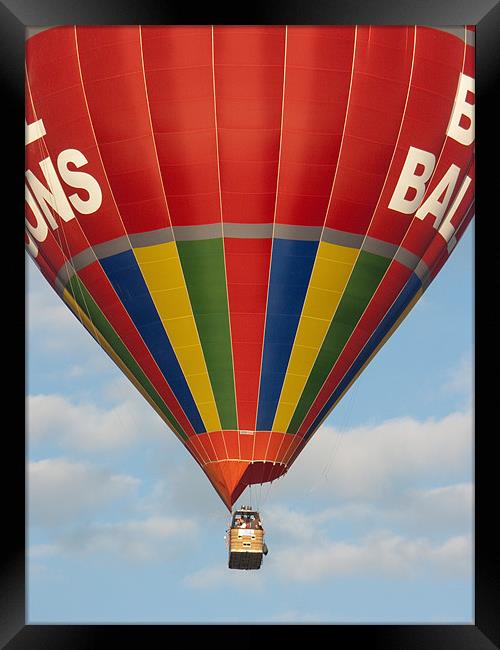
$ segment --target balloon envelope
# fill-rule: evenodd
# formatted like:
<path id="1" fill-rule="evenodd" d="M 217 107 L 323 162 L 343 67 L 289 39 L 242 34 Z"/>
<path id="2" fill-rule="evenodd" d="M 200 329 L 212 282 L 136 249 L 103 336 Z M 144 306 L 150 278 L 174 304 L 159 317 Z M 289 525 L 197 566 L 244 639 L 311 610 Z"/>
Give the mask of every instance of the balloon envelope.
<path id="1" fill-rule="evenodd" d="M 208 27 L 120 27 L 61 27 L 30 31 L 26 51 L 26 247 L 47 280 L 188 449 L 229 509 L 247 485 L 273 480 L 287 470 L 330 411 L 427 288 L 462 235 L 474 213 L 474 28 L 392 27 Z"/>

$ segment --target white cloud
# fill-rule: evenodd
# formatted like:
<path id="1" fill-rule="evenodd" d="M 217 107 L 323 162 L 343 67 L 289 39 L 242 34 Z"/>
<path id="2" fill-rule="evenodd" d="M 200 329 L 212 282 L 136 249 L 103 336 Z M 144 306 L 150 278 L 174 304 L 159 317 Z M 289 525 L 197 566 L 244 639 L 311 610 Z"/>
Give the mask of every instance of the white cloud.
<path id="1" fill-rule="evenodd" d="M 263 518 L 263 522 L 266 530 L 273 539 L 283 540 L 284 539 L 304 542 L 311 541 L 318 538 L 318 535 L 323 535 L 324 525 L 329 523 L 341 514 L 341 508 L 330 508 L 322 510 L 318 512 L 307 513 L 296 509 L 291 509 L 281 504 L 275 504 L 266 508 Z"/>
<path id="2" fill-rule="evenodd" d="M 46 557 L 50 557 L 56 555 L 58 551 L 57 545 L 53 544 L 37 544 L 32 546 L 28 550 L 28 555 L 30 559 L 36 559 Z"/>
<path id="3" fill-rule="evenodd" d="M 108 470 L 84 462 L 74 462 L 61 458 L 56 459 L 46 459 L 29 463 L 28 475 L 29 515 L 31 525 L 51 527 L 74 521 L 86 514 L 91 513 L 95 516 L 96 511 L 114 502 L 134 496 L 140 484 L 139 480 L 131 476 L 112 473 Z"/>
<path id="4" fill-rule="evenodd" d="M 91 556 L 96 559 L 108 556 L 120 561 L 133 562 L 169 561 L 182 554 L 195 542 L 198 526 L 196 522 L 187 518 L 179 518 L 155 516 L 143 519 L 129 520 L 111 523 L 98 523 L 85 526 L 76 526 L 59 535 L 54 543 L 34 546 L 30 549 L 30 557 L 34 558 L 67 555 L 78 555 Z"/>
<path id="5" fill-rule="evenodd" d="M 96 343 L 67 305 L 60 298 L 47 284 L 29 291 L 27 295 L 26 306 L 26 317 L 29 335 L 32 341 L 36 341 L 37 347 L 43 348 L 53 354 L 61 354 L 67 351 L 77 353 L 83 357 L 96 352 Z"/>
<path id="6" fill-rule="evenodd" d="M 407 579 L 426 572 L 436 572 L 457 577 L 464 577 L 472 572 L 472 548 L 470 538 L 466 536 L 457 536 L 440 543 L 435 543 L 425 538 L 411 539 L 396 535 L 388 531 L 381 531 L 370 535 L 358 542 L 326 541 L 275 549 L 269 556 L 269 570 L 283 579 L 300 582 L 318 582 L 340 576 L 380 576 Z"/>
<path id="7" fill-rule="evenodd" d="M 74 317 L 68 308 L 55 293 L 52 296 L 48 291 L 40 290 L 28 292 L 27 314 L 28 318 L 27 323 L 30 330 L 41 330 L 59 332 L 73 328 L 73 323 Z"/>
<path id="8" fill-rule="evenodd" d="M 469 476 L 472 470 L 473 421 L 471 412 L 452 414 L 440 420 L 431 419 L 421 422 L 411 418 L 390 420 L 376 426 L 362 426 L 340 433 L 330 426 L 323 427 L 313 438 L 303 451 L 287 474 L 276 483 L 275 493 L 282 499 L 314 493 L 314 498 L 326 497 L 330 499 L 372 501 L 383 499 L 396 490 L 400 493 L 404 487 L 421 481 L 446 483 Z M 341 436 L 340 444 L 332 449 L 332 436 Z"/>
<path id="9" fill-rule="evenodd" d="M 153 513 L 143 518 L 130 518 L 119 521 L 99 521 L 100 518 L 137 511 L 141 501 L 137 493 L 141 483 L 137 478 L 124 474 L 113 473 L 107 469 L 83 462 L 75 462 L 62 458 L 31 462 L 28 467 L 29 518 L 31 526 L 43 528 L 51 537 L 48 543 L 35 544 L 28 550 L 31 561 L 69 554 L 81 554 L 97 558 L 108 555 L 127 561 L 148 561 L 174 557 L 185 552 L 187 543 L 196 543 L 198 526 L 197 520 L 182 516 L 166 516 Z"/>
<path id="10" fill-rule="evenodd" d="M 172 462 L 172 457 L 166 454 L 161 455 L 154 459 L 154 467 L 150 467 L 152 475 L 164 477 L 157 481 L 154 490 L 151 494 L 150 506 L 164 510 L 178 510 L 196 516 L 201 512 L 211 521 L 217 521 L 221 527 L 225 527 L 229 518 L 229 514 L 215 490 L 202 470 L 186 450 L 177 445 L 180 452 L 175 463 Z"/>
<path id="11" fill-rule="evenodd" d="M 25 297 L 27 330 L 28 336 L 28 354 L 33 350 L 50 362 L 51 374 L 54 374 L 55 368 L 62 378 L 76 379 L 85 376 L 95 376 L 104 372 L 115 371 L 116 367 L 72 311 L 48 283 L 30 259 L 28 267 L 28 273 Z"/>
<path id="12" fill-rule="evenodd" d="M 388 519 L 398 524 L 402 523 L 409 529 L 421 531 L 447 531 L 472 530 L 474 507 L 474 488 L 472 483 L 461 483 L 442 487 L 412 491 L 407 495 L 394 507 L 388 506 Z"/>
<path id="13" fill-rule="evenodd" d="M 433 567 L 448 575 L 463 577 L 465 575 L 471 575 L 473 568 L 473 550 L 470 536 L 457 536 L 449 539 L 442 544 L 431 549 L 429 553 L 429 558 Z"/>
<path id="14" fill-rule="evenodd" d="M 56 442 L 65 448 L 89 452 L 103 451 L 130 446 L 146 436 L 154 436 L 167 442 L 175 436 L 165 424 L 146 402 L 141 403 L 138 398 L 125 401 L 108 408 L 101 408 L 90 402 L 77 404 L 60 395 L 29 395 L 27 402 L 29 444 L 36 445 L 49 441 Z"/>
<path id="15" fill-rule="evenodd" d="M 388 530 L 379 530 L 354 540 L 335 540 L 320 534 L 308 540 L 294 538 L 290 535 L 285 539 L 271 535 L 269 555 L 264 559 L 263 571 L 245 572 L 227 570 L 226 562 L 201 569 L 186 576 L 182 582 L 184 586 L 195 590 L 238 589 L 259 591 L 265 589 L 269 581 L 274 582 L 278 579 L 287 583 L 320 583 L 340 577 L 351 577 L 397 579 L 410 580 L 427 575 L 458 578 L 470 577 L 473 565 L 473 556 L 470 535 L 458 535 L 439 540 L 423 537 L 414 538 L 402 536 Z M 300 620 L 289 611 L 275 615 L 275 620 Z M 311 614 L 301 620 L 321 620 L 321 616 Z"/>
<path id="16" fill-rule="evenodd" d="M 354 502 L 348 501 L 340 505 L 324 508 L 311 512 L 307 512 L 278 503 L 270 505 L 265 509 L 265 527 L 273 541 L 282 544 L 290 541 L 304 543 L 311 541 L 326 541 L 339 530 L 353 530 L 358 536 L 368 531 L 381 528 L 395 530 L 406 535 L 433 536 L 469 534 L 473 526 L 473 484 L 467 483 L 429 489 L 414 489 L 398 494 L 392 494 L 384 503 Z"/>
<path id="17" fill-rule="evenodd" d="M 444 392 L 458 395 L 467 400 L 467 404 L 469 404 L 473 398 L 474 390 L 474 368 L 472 355 L 467 355 L 462 357 L 462 358 L 456 366 L 449 371 L 448 378 L 443 387 Z"/>
<path id="18" fill-rule="evenodd" d="M 60 541 L 61 546 L 64 551 L 96 555 L 103 554 L 118 555 L 122 558 L 134 561 L 146 561 L 167 559 L 184 551 L 186 543 L 193 540 L 197 529 L 197 523 L 188 519 L 157 516 L 141 520 L 131 520 L 117 523 L 97 524 L 84 529 L 76 529 L 72 534 L 64 536 Z"/>

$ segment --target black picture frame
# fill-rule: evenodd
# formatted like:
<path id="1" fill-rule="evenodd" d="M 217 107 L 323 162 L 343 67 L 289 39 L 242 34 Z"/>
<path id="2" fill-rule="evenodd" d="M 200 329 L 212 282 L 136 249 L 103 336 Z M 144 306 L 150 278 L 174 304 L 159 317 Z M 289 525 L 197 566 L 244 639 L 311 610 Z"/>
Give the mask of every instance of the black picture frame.
<path id="1" fill-rule="evenodd" d="M 24 51 L 25 27 L 67 24 L 369 24 L 476 25 L 476 138 L 477 142 L 475 312 L 476 335 L 475 456 L 475 623 L 458 625 L 309 625 L 306 634 L 326 633 L 329 643 L 366 644 L 373 648 L 393 649 L 486 650 L 497 647 L 500 641 L 500 577 L 495 526 L 495 494 L 498 465 L 494 451 L 496 432 L 487 409 L 496 402 L 488 397 L 488 370 L 495 367 L 495 321 L 488 316 L 489 306 L 496 303 L 494 262 L 498 254 L 491 247 L 496 229 L 488 227 L 488 219 L 494 224 L 498 201 L 493 193 L 499 186 L 496 158 L 499 147 L 495 90 L 500 81 L 500 4 L 494 0 L 391 0 L 314 1 L 294 0 L 214 6 L 144 0 L 119 0 L 72 2 L 57 0 L 1 0 L 0 5 L 0 72 L 3 137 L 3 201 L 8 200 L 2 224 L 8 228 L 9 241 L 4 242 L 4 326 L 4 378 L 9 380 L 4 388 L 3 451 L 2 472 L 4 503 L 12 507 L 4 515 L 2 567 L 0 589 L 0 646 L 13 650 L 20 648 L 76 649 L 120 646 L 124 642 L 139 648 L 152 647 L 178 637 L 187 638 L 191 626 L 198 641 L 207 639 L 196 626 L 128 625 L 26 625 L 25 590 L 25 441 L 22 431 L 26 421 L 18 415 L 24 412 L 24 401 L 25 369 L 17 354 L 6 356 L 7 352 L 26 349 L 22 323 L 24 319 L 24 253 L 20 238 L 24 236 L 21 216 L 24 155 Z M 224 642 L 233 631 L 230 626 L 212 625 L 206 631 Z M 277 642 L 287 637 L 282 625 L 266 626 L 264 640 L 278 634 Z"/>

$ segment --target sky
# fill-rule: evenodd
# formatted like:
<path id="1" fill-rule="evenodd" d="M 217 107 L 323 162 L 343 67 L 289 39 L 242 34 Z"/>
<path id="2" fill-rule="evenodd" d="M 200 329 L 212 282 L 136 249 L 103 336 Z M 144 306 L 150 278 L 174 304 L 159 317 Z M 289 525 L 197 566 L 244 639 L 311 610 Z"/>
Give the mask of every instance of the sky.
<path id="1" fill-rule="evenodd" d="M 473 503 L 474 226 L 473 222 L 435 281 L 326 420 L 284 478 L 246 490 L 235 505 L 248 503 L 261 510 L 269 552 L 260 571 L 232 571 L 228 569 L 224 537 L 230 515 L 195 461 L 54 292 L 27 256 L 26 261 L 27 349 L 27 576 L 27 623 L 419 623 L 468 624 L 474 622 Z"/>

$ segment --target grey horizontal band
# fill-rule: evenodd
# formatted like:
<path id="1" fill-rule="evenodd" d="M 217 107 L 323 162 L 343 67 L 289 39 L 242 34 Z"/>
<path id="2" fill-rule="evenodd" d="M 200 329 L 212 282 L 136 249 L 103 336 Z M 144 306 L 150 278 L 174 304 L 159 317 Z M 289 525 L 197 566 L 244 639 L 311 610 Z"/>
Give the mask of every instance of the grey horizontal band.
<path id="1" fill-rule="evenodd" d="M 356 233 L 349 233 L 326 227 L 323 232 L 322 241 L 341 246 L 353 248 L 360 248 L 363 242 L 364 236 Z"/>
<path id="2" fill-rule="evenodd" d="M 125 235 L 116 239 L 106 242 L 92 246 L 95 254 L 98 259 L 109 257 L 130 250 L 131 247 L 129 237 Z"/>
<path id="3" fill-rule="evenodd" d="M 143 233 L 124 235 L 112 240 L 89 247 L 72 257 L 59 271 L 58 277 L 64 288 L 73 275 L 96 261 L 138 248 L 152 246 L 175 241 L 198 241 L 225 237 L 230 238 L 248 238 L 271 239 L 273 235 L 273 223 L 259 224 L 225 223 L 218 223 L 192 226 L 179 226 L 160 229 Z M 321 241 L 339 246 L 362 250 L 391 260 L 395 260 L 416 273 L 420 279 L 428 272 L 426 265 L 412 252 L 394 244 L 356 233 L 349 233 L 326 227 L 314 226 L 302 226 L 283 224 L 274 224 L 274 239 L 306 241 Z"/>
<path id="4" fill-rule="evenodd" d="M 319 241 L 322 231 L 322 227 L 318 226 L 300 226 L 284 224 L 275 224 L 274 231 L 274 237 L 283 239 L 307 241 Z"/>
<path id="5" fill-rule="evenodd" d="M 191 226 L 174 226 L 173 229 L 174 237 L 176 241 L 189 241 L 213 239 L 222 237 L 222 225 L 220 221 L 215 223 Z"/>
<path id="6" fill-rule="evenodd" d="M 380 240 L 373 239 L 372 237 L 367 236 L 363 244 L 363 250 L 370 253 L 383 257 L 385 257 L 389 259 L 393 259 L 399 247 L 391 243 Z"/>
<path id="7" fill-rule="evenodd" d="M 171 242 L 174 240 L 174 235 L 171 227 L 155 230 L 143 233 L 129 234 L 130 242 L 134 248 L 146 247 Z"/>
<path id="8" fill-rule="evenodd" d="M 429 276 L 430 270 L 427 264 L 421 259 L 415 268 L 414 272 L 421 282 L 424 289 L 429 283 L 428 281 L 426 284 L 426 280 Z"/>
<path id="9" fill-rule="evenodd" d="M 224 222 L 224 236 L 231 238 L 254 238 L 258 239 L 271 238 L 273 230 L 273 223 L 253 224 L 244 224 L 240 223 Z"/>
<path id="10" fill-rule="evenodd" d="M 395 260 L 412 270 L 414 270 L 420 261 L 419 257 L 410 251 L 404 248 L 400 247 L 396 252 L 394 256 Z"/>
<path id="11" fill-rule="evenodd" d="M 71 265 L 76 272 L 88 266 L 93 263 L 96 259 L 97 254 L 96 250 L 98 246 L 94 248 L 87 248 L 71 258 Z"/>

